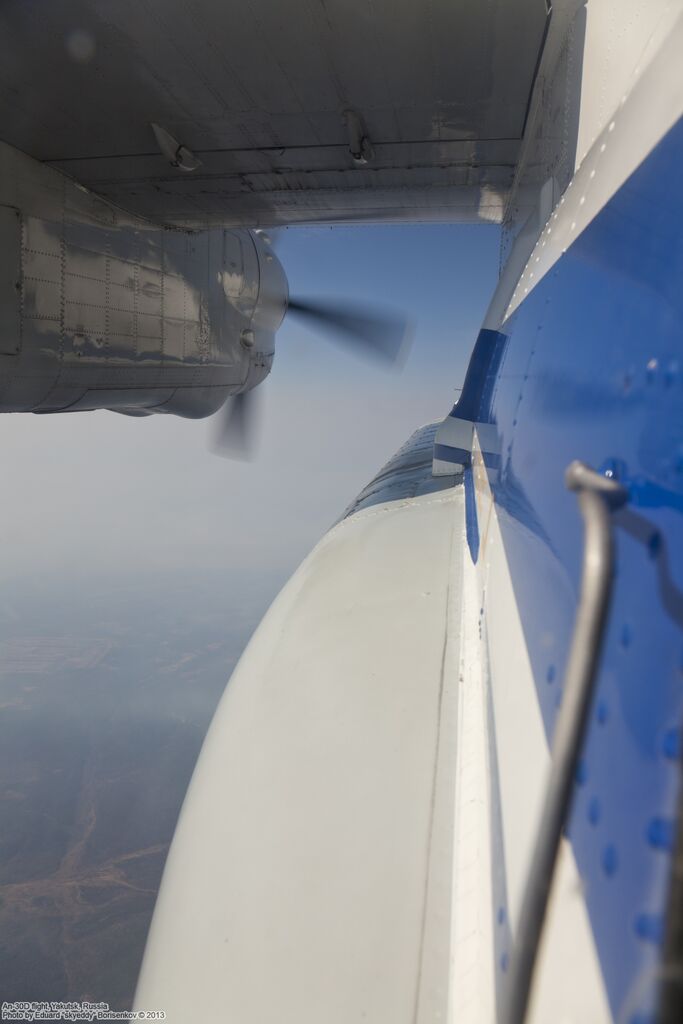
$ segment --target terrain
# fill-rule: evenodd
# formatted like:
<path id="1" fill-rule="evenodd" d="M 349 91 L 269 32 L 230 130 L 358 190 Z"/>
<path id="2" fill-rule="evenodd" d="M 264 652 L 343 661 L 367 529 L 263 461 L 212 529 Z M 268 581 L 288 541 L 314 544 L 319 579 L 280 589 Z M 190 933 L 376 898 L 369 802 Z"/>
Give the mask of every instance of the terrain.
<path id="1" fill-rule="evenodd" d="M 236 661 L 279 583 L 271 579 L 229 577 L 223 572 L 160 574 L 104 579 L 76 573 L 69 579 L 16 581 L 3 585 L 0 600 L 0 992 L 4 1000 L 103 1000 L 116 1009 L 129 1008 L 170 839 L 206 729 Z"/>

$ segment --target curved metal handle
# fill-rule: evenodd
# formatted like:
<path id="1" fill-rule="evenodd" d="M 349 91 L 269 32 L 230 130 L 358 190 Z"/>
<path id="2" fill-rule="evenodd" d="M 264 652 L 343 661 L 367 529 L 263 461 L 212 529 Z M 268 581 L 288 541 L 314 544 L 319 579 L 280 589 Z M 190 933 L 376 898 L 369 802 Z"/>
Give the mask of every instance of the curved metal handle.
<path id="1" fill-rule="evenodd" d="M 553 740 L 551 770 L 523 897 L 503 1018 L 506 1024 L 523 1024 L 526 1016 L 531 986 L 563 828 L 568 816 L 577 764 L 584 740 L 612 590 L 614 551 L 610 512 L 627 501 L 627 490 L 614 479 L 601 475 L 582 462 L 573 461 L 565 472 L 565 486 L 577 493 L 585 528 L 584 551 L 579 601 L 564 682 L 563 696 Z"/>

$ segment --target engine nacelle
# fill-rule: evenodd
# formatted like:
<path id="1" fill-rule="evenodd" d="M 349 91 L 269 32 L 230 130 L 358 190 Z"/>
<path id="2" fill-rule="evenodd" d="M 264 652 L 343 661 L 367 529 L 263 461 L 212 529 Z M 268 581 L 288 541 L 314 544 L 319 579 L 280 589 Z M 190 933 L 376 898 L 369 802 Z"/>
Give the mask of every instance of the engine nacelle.
<path id="1" fill-rule="evenodd" d="M 125 215 L 49 168 L 0 143 L 3 168 L 0 204 L 0 411 L 58 412 L 104 408 L 135 415 L 161 412 L 196 418 L 213 414 L 229 395 L 254 387 L 268 375 L 273 361 L 275 334 L 286 312 L 288 292 L 284 271 L 264 236 L 249 231 L 214 228 L 198 232 L 156 227 Z"/>

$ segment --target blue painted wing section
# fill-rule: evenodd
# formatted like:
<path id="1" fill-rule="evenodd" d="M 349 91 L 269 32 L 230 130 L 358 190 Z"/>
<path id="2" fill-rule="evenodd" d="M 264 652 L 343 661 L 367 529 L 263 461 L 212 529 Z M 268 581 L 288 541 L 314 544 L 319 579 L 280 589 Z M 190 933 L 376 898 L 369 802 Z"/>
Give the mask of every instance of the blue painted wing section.
<path id="1" fill-rule="evenodd" d="M 482 412 L 490 406 L 491 394 L 504 349 L 506 337 L 500 332 L 484 328 L 480 331 L 471 355 L 461 395 L 450 414 L 462 419 L 476 421 L 481 418 Z"/>
<path id="2" fill-rule="evenodd" d="M 457 415 L 495 425 L 496 460 L 487 460 L 548 738 L 552 737 L 573 621 L 582 555 L 582 529 L 575 498 L 563 486 L 564 469 L 575 458 L 618 475 L 628 486 L 631 502 L 617 517 L 617 578 L 608 634 L 588 738 L 579 769 L 569 833 L 585 887 L 587 903 L 615 1020 L 632 1020 L 643 1007 L 637 989 L 648 991 L 652 1002 L 667 893 L 678 781 L 683 700 L 683 201 L 679 173 L 683 162 L 683 122 L 679 122 L 582 234 L 496 335 L 482 331 Z"/>
<path id="3" fill-rule="evenodd" d="M 476 494 L 472 468 L 469 464 L 464 471 L 465 513 L 466 537 L 471 559 L 475 564 L 478 560 L 479 554 L 480 540 L 476 506 Z"/>

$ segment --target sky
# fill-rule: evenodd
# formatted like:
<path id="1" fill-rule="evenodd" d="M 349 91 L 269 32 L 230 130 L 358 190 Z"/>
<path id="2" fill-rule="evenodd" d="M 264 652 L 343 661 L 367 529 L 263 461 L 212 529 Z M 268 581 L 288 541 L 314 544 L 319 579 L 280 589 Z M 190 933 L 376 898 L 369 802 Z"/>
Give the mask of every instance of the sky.
<path id="1" fill-rule="evenodd" d="M 133 419 L 107 412 L 47 415 L 10 415 L 0 418 L 3 472 L 1 581 L 53 574 L 100 575 L 210 568 L 257 572 L 281 583 L 364 485 L 418 426 L 446 415 L 452 404 L 497 277 L 499 230 L 487 225 L 293 227 L 280 232 L 276 245 L 294 296 L 345 299 L 408 315 L 415 327 L 414 343 L 402 372 L 388 371 L 357 358 L 288 319 L 278 334 L 275 362 L 270 378 L 259 388 L 262 414 L 257 456 L 249 463 L 232 462 L 212 454 L 207 443 L 212 424 L 163 416 Z"/>

